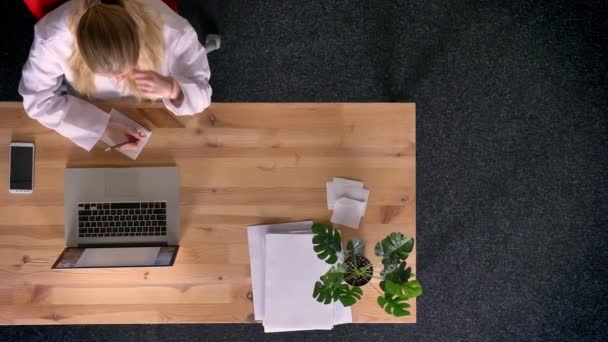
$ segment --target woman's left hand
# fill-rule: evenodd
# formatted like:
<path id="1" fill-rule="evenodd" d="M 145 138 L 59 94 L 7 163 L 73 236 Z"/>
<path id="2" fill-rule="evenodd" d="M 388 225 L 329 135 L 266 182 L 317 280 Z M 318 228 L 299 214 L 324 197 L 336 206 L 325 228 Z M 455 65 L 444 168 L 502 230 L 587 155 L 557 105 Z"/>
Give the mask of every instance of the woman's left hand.
<path id="1" fill-rule="evenodd" d="M 168 76 L 163 76 L 153 71 L 144 71 L 136 69 L 132 71 L 132 75 L 138 89 L 143 96 L 150 98 L 158 98 L 169 99 L 175 101 L 179 100 L 183 96 L 181 88 L 177 82 L 172 78 Z"/>

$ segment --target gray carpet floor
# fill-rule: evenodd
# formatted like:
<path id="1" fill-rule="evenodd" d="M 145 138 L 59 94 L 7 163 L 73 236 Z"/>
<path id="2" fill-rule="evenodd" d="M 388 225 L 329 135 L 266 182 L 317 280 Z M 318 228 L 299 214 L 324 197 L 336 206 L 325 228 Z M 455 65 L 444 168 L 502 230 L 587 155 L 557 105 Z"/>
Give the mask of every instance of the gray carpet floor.
<path id="1" fill-rule="evenodd" d="M 559 0 L 548 2 L 490 1 L 374 1 L 352 0 L 310 1 L 200 1 L 210 7 L 223 38 L 223 49 L 210 55 L 215 101 L 402 101 L 417 102 L 417 180 L 418 276 L 426 293 L 418 300 L 418 325 L 350 325 L 336 327 L 333 331 L 264 335 L 260 325 L 95 326 L 63 327 L 13 327 L 0 329 L 0 341 L 137 341 L 417 341 L 604 341 L 608 330 L 608 305 L 606 299 L 608 275 L 608 65 L 608 4 L 604 1 Z M 3 36 L 0 54 L 0 100 L 15 100 L 20 67 L 27 56 L 33 23 L 20 0 L 1 2 L 3 32 L 17 32 Z M 196 1 L 181 0 L 189 18 L 202 18 Z"/>

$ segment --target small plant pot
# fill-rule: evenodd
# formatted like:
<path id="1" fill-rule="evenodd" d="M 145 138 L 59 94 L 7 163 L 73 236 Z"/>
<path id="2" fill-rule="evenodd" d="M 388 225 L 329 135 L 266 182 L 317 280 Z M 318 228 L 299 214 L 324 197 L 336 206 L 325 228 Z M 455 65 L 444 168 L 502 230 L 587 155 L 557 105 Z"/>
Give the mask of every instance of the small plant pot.
<path id="1" fill-rule="evenodd" d="M 368 259 L 362 256 L 350 256 L 345 262 L 347 266 L 347 269 L 345 273 L 345 282 L 350 285 L 355 286 L 362 286 L 367 284 L 371 279 L 373 275 L 373 267 Z"/>

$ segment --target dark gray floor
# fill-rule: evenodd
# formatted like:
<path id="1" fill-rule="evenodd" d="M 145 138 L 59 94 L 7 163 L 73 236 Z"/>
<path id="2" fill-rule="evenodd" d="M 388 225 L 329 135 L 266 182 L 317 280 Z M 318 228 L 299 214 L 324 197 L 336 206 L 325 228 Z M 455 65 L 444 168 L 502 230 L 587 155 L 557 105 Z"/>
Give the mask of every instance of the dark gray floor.
<path id="1" fill-rule="evenodd" d="M 553 1 L 551 5 L 542 2 L 496 1 L 374 1 L 352 0 L 328 1 L 214 1 L 224 42 L 222 50 L 210 55 L 215 101 L 412 101 L 417 103 L 418 276 L 426 293 L 419 299 L 418 325 L 389 325 L 337 326 L 333 331 L 263 335 L 260 325 L 175 326 L 53 327 L 3 328 L 0 333 L 3 340 L 61 341 L 101 340 L 122 341 L 142 340 L 159 341 L 325 341 L 416 341 L 599 341 L 606 337 L 608 313 L 606 298 L 608 275 L 608 173 L 608 66 L 608 6 L 606 1 Z M 10 30 L 19 33 L 2 39 L 0 99 L 15 100 L 20 65 L 26 57 L 32 24 L 19 0 L 2 1 L 0 12 L 11 15 Z"/>

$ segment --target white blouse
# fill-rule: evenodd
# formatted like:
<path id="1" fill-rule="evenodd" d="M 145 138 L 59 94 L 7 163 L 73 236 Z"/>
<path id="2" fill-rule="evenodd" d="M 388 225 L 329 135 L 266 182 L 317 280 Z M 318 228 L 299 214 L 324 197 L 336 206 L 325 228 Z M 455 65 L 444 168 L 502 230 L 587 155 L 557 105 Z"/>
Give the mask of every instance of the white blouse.
<path id="1" fill-rule="evenodd" d="M 91 150 L 101 137 L 109 120 L 109 115 L 94 105 L 78 97 L 70 85 L 74 78 L 67 62 L 72 55 L 74 38 L 68 28 L 68 21 L 78 1 L 71 0 L 51 12 L 35 25 L 35 35 L 28 59 L 24 66 L 19 91 L 23 98 L 24 107 L 29 116 L 37 120 L 43 125 L 58 132 L 86 150 Z M 184 96 L 184 102 L 178 107 L 169 100 L 163 100 L 165 107 L 177 115 L 192 115 L 200 112 L 210 105 L 212 89 L 209 84 L 210 72 L 206 53 L 191 25 L 160 0 L 146 0 L 145 3 L 157 9 L 163 21 L 163 31 L 165 43 L 165 57 L 160 73 L 174 78 L 181 86 Z M 96 100 L 106 100 L 133 99 L 125 83 L 116 81 L 112 78 L 95 75 Z"/>

